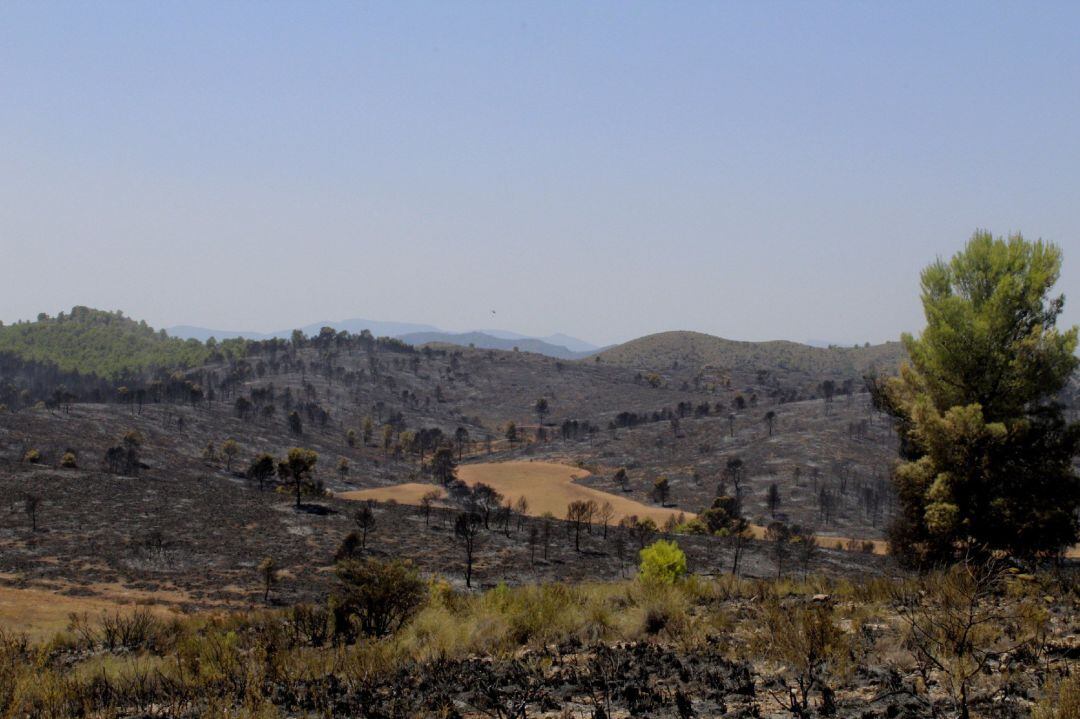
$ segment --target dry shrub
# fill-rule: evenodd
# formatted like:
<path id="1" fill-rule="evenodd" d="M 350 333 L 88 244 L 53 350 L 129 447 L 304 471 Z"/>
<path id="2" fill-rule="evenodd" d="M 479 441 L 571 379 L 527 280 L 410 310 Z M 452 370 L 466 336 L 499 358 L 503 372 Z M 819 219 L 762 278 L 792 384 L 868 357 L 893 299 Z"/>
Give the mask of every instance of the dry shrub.
<path id="1" fill-rule="evenodd" d="M 963 563 L 948 570 L 929 575 L 920 582 L 901 585 L 896 594 L 896 601 L 904 629 L 904 645 L 910 653 L 923 685 L 927 687 L 937 685 L 943 688 L 958 716 L 967 719 L 972 703 L 990 700 L 998 688 L 988 675 L 991 661 L 1020 652 L 1037 653 L 1036 642 L 1045 635 L 1046 615 L 1027 600 L 1018 598 L 1007 591 L 1006 574 L 993 562 L 985 564 Z M 933 697 L 923 697 L 933 707 Z"/>
<path id="2" fill-rule="evenodd" d="M 1037 703 L 1032 712 L 1032 719 L 1080 719 L 1080 674 L 1073 674 L 1048 687 L 1044 697 Z"/>
<path id="3" fill-rule="evenodd" d="M 771 600 L 764 605 L 762 613 L 762 629 L 758 634 L 756 643 L 763 656 L 775 662 L 779 668 L 779 678 L 785 689 L 785 695 L 774 697 L 792 714 L 799 717 L 810 716 L 811 708 L 810 703 L 815 692 L 820 698 L 822 714 L 830 714 L 834 709 L 834 683 L 852 670 L 852 640 L 837 624 L 833 609 L 829 604 L 787 603 Z"/>

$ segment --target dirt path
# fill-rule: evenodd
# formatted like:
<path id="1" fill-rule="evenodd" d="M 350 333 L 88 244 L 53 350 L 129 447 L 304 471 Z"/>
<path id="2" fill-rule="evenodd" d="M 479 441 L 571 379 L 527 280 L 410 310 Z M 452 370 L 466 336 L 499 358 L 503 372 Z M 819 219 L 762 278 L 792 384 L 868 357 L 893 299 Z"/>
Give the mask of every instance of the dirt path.
<path id="1" fill-rule="evenodd" d="M 549 511 L 558 518 L 565 517 L 569 502 L 594 500 L 599 506 L 609 501 L 615 509 L 614 522 L 626 516 L 650 517 L 660 526 L 672 515 L 684 514 L 688 520 L 695 514 L 673 509 L 644 504 L 625 497 L 577 484 L 574 480 L 588 476 L 588 471 L 570 465 L 545 462 L 512 461 L 461 465 L 458 469 L 459 478 L 471 485 L 481 482 L 492 487 L 513 503 L 523 495 L 530 505 L 527 514 L 538 517 Z M 421 483 L 405 483 L 389 487 L 344 492 L 335 495 L 344 499 L 386 501 L 392 499 L 403 504 L 418 504 L 424 494 L 433 490 L 443 491 L 434 485 Z"/>

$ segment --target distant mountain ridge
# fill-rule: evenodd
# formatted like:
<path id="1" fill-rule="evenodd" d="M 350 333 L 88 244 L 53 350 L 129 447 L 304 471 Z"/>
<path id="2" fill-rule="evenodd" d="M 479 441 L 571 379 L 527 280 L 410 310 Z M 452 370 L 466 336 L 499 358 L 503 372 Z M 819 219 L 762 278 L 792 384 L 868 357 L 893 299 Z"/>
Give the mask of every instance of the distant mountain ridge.
<path id="1" fill-rule="evenodd" d="M 399 337 L 406 334 L 421 332 L 440 332 L 439 328 L 425 324 L 370 320 L 358 318 L 339 321 L 328 321 L 313 323 L 297 328 L 309 336 L 318 334 L 322 327 L 328 326 L 338 331 L 347 331 L 356 335 L 366 328 L 375 336 Z M 293 328 L 264 333 L 251 331 L 229 331 L 186 325 L 178 325 L 164 329 L 168 335 L 184 339 L 193 338 L 204 342 L 212 336 L 218 340 L 237 337 L 252 340 L 260 340 L 291 337 Z"/>
<path id="2" fill-rule="evenodd" d="M 455 333 L 433 332 L 421 332 L 403 335 L 397 338 L 412 345 L 435 344 L 446 344 L 507 351 L 520 350 L 568 360 L 581 359 L 595 354 L 596 350 L 574 351 L 565 346 L 553 344 L 540 339 L 524 337 L 518 338 L 500 338 L 484 332 Z"/>

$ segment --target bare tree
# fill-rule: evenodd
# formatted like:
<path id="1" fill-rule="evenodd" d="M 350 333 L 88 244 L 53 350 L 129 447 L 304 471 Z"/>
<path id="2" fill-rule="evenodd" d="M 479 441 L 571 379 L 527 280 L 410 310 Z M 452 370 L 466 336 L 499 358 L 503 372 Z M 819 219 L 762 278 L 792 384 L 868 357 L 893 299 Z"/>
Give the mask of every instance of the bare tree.
<path id="1" fill-rule="evenodd" d="M 542 517 L 541 533 L 544 549 L 544 557 L 545 561 L 548 559 L 551 535 L 555 518 L 553 514 L 549 512 L 545 512 Z"/>
<path id="2" fill-rule="evenodd" d="M 264 583 L 264 603 L 268 603 L 269 599 L 269 593 L 272 587 L 276 583 L 277 577 L 277 571 L 275 561 L 270 557 L 265 557 L 258 566 L 258 572 Z"/>
<path id="3" fill-rule="evenodd" d="M 721 486 L 718 492 L 718 496 L 726 495 L 726 483 L 730 481 L 734 488 L 736 500 L 741 502 L 742 488 L 742 484 L 745 477 L 745 465 L 742 459 L 737 457 L 733 457 L 727 460 L 722 476 Z"/>
<path id="4" fill-rule="evenodd" d="M 40 496 L 32 493 L 26 492 L 23 497 L 23 510 L 30 520 L 32 532 L 37 532 L 37 519 L 38 513 L 42 500 Z"/>
<path id="5" fill-rule="evenodd" d="M 459 515 L 456 520 L 454 530 L 455 536 L 465 551 L 466 559 L 466 586 L 471 589 L 471 581 L 474 556 L 481 531 L 481 517 L 473 512 L 466 512 Z"/>
<path id="6" fill-rule="evenodd" d="M 777 485 L 775 482 L 770 484 L 767 493 L 767 504 L 770 512 L 770 516 L 775 517 L 776 511 L 781 503 L 781 496 Z"/>
<path id="7" fill-rule="evenodd" d="M 534 525 L 530 527 L 528 539 L 528 544 L 530 552 L 530 564 L 535 565 L 535 556 L 536 548 L 540 540 L 540 529 Z"/>
<path id="8" fill-rule="evenodd" d="M 996 562 L 981 564 L 966 561 L 946 571 L 928 577 L 918 589 L 906 583 L 899 587 L 894 596 L 906 627 L 905 644 L 915 660 L 916 670 L 927 685 L 938 683 L 947 690 L 960 719 L 968 719 L 978 677 L 987 672 L 991 661 L 1031 645 L 1042 631 L 1045 617 L 1005 591 L 1003 570 Z"/>
<path id="9" fill-rule="evenodd" d="M 614 507 L 610 501 L 605 501 L 599 508 L 597 511 L 597 519 L 602 525 L 603 533 L 603 537 L 606 541 L 608 534 L 608 526 L 614 517 L 615 513 Z"/>
<path id="10" fill-rule="evenodd" d="M 783 563 L 790 554 L 791 531 L 786 525 L 781 522 L 774 521 L 767 526 L 765 536 L 766 541 L 771 543 L 770 553 L 772 556 L 777 569 L 777 579 L 782 576 Z"/>
<path id="11" fill-rule="evenodd" d="M 578 500 L 568 503 L 566 519 L 570 524 L 574 536 L 575 550 L 580 552 L 580 538 L 581 532 L 589 522 L 591 512 L 587 502 Z"/>
<path id="12" fill-rule="evenodd" d="M 529 503 L 527 499 L 524 495 L 519 496 L 514 505 L 514 509 L 517 513 L 518 517 L 518 531 L 521 530 L 524 520 L 527 515 L 529 507 Z"/>
<path id="13" fill-rule="evenodd" d="M 353 514 L 353 519 L 360 533 L 360 540 L 361 550 L 366 550 L 366 540 L 369 532 L 373 531 L 376 524 L 376 519 L 373 509 L 375 501 L 369 500 L 361 505 Z"/>
<path id="14" fill-rule="evenodd" d="M 793 528 L 792 532 L 796 559 L 801 567 L 804 581 L 806 579 L 810 565 L 813 560 L 819 553 L 819 548 L 817 539 L 812 529 L 807 529 Z"/>
<path id="15" fill-rule="evenodd" d="M 671 494 L 670 481 L 665 477 L 659 477 L 654 483 L 651 494 L 653 500 L 662 506 L 666 506 Z"/>
<path id="16" fill-rule="evenodd" d="M 421 497 L 420 502 L 421 509 L 425 519 L 425 527 L 429 526 L 430 515 L 432 506 L 434 502 L 439 500 L 442 496 L 440 492 L 436 490 L 433 490 L 426 493 Z"/>

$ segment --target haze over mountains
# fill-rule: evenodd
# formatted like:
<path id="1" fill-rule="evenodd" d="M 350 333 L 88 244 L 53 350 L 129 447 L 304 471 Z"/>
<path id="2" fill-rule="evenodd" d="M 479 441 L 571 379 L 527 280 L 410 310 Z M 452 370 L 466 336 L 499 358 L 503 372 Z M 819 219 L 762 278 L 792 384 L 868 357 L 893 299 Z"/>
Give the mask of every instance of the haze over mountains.
<path id="1" fill-rule="evenodd" d="M 579 359 L 605 349 L 586 341 L 560 333 L 544 337 L 535 337 L 507 330 L 486 329 L 457 333 L 446 331 L 432 325 L 413 323 L 371 320 L 356 318 L 339 321 L 328 321 L 309 324 L 299 328 L 308 336 L 317 334 L 323 326 L 356 334 L 367 328 L 375 336 L 393 337 L 415 345 L 431 343 L 439 343 L 490 349 L 527 351 L 563 359 Z M 186 325 L 165 328 L 170 336 L 186 339 L 192 338 L 203 342 L 212 337 L 217 339 L 240 338 L 254 340 L 291 337 L 292 328 L 266 333 L 222 330 Z"/>

